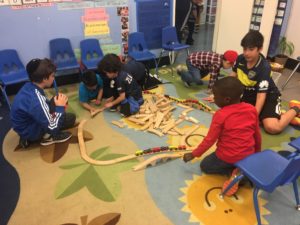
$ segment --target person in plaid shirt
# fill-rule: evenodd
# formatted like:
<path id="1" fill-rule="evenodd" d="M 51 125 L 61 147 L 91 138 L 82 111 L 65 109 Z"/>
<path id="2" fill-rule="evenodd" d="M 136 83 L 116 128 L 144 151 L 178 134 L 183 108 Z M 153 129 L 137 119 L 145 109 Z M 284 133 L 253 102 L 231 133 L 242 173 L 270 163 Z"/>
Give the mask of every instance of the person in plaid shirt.
<path id="1" fill-rule="evenodd" d="M 225 69 L 231 68 L 234 64 L 237 58 L 238 54 L 237 52 L 232 50 L 227 50 L 223 55 L 211 52 L 203 51 L 191 53 L 188 57 L 186 61 L 186 66 L 187 64 L 188 71 L 183 71 L 181 66 L 177 67 L 177 72 L 180 76 L 186 87 L 190 87 L 192 82 L 198 85 L 203 85 L 203 81 L 200 79 L 209 74 L 211 75 L 208 86 L 209 91 L 210 91 L 215 82 L 218 78 L 219 73 L 221 66 Z"/>

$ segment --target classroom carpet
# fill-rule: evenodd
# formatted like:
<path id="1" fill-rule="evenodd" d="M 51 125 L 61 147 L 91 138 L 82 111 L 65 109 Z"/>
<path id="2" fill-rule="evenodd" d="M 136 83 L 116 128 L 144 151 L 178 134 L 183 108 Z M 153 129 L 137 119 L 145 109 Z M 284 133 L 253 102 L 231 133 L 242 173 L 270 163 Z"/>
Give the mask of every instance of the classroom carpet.
<path id="1" fill-rule="evenodd" d="M 2 175 L 1 179 L 12 180 L 15 192 L 14 198 L 0 201 L 1 209 L 11 209 L 8 216 L 6 210 L 7 224 L 12 225 L 90 225 L 114 224 L 127 225 L 188 225 L 192 224 L 209 225 L 253 225 L 257 224 L 255 214 L 252 197 L 252 189 L 250 185 L 246 185 L 240 188 L 236 195 L 222 199 L 219 195 L 223 183 L 228 177 L 215 175 L 207 175 L 201 172 L 199 165 L 201 158 L 185 164 L 181 157 L 168 160 L 158 160 L 154 163 L 137 171 L 131 169 L 150 158 L 160 154 L 176 154 L 172 152 L 168 152 L 132 157 L 128 160 L 109 165 L 95 165 L 82 159 L 78 141 L 78 124 L 70 130 L 74 136 L 67 142 L 48 146 L 32 145 L 26 150 L 18 148 L 18 137 L 12 129 L 6 135 L 3 145 L 3 155 L 12 172 Z M 167 134 L 161 137 L 153 133 L 142 131 L 134 124 L 116 112 L 105 111 L 93 117 L 79 105 L 77 92 L 78 84 L 59 86 L 60 91 L 67 94 L 69 98 L 68 111 L 73 112 L 77 115 L 77 121 L 87 120 L 83 127 L 82 136 L 88 157 L 96 161 L 116 161 L 123 157 L 133 156 L 136 151 L 165 146 L 177 146 L 181 144 L 182 136 Z M 295 202 L 292 187 L 286 186 L 277 189 L 271 194 L 260 191 L 259 200 L 263 224 L 278 225 L 300 225 L 300 214 L 294 208 Z M 173 76 L 169 67 L 158 70 L 163 83 L 149 93 L 144 94 L 145 98 L 152 98 L 154 94 L 162 94 L 181 99 L 201 99 L 206 96 L 206 85 L 200 86 L 185 87 L 175 72 Z M 184 122 L 177 126 L 183 131 L 187 132 L 198 125 L 189 141 L 191 146 L 196 146 L 203 138 L 207 132 L 212 118 L 212 114 L 199 109 L 195 109 L 187 114 L 199 122 Z M 291 137 L 299 137 L 300 131 L 290 125 L 284 132 L 278 135 L 269 135 L 262 131 L 263 143 L 263 149 L 284 150 L 294 150 L 287 145 Z M 172 102 L 175 109 L 172 113 L 176 118 L 185 109 Z M 114 125 L 111 121 L 117 121 L 123 124 L 124 128 Z M 47 90 L 48 95 L 54 95 L 54 90 Z M 213 109 L 217 109 L 215 105 L 211 103 L 207 105 Z M 214 145 L 206 154 L 211 153 L 214 149 Z M 4 193 L 8 191 L 2 189 L 10 187 L 0 187 Z"/>

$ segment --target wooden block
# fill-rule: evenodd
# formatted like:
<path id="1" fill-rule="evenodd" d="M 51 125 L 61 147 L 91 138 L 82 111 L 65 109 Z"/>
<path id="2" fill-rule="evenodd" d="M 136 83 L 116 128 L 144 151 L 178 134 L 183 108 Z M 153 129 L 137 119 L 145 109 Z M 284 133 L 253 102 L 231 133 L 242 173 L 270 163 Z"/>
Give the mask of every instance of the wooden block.
<path id="1" fill-rule="evenodd" d="M 186 116 L 188 112 L 193 111 L 193 108 L 188 108 L 181 113 L 181 114 L 185 116 Z"/>
<path id="2" fill-rule="evenodd" d="M 149 128 L 147 131 L 155 134 L 161 137 L 165 135 L 159 131 L 152 128 Z"/>
<path id="3" fill-rule="evenodd" d="M 121 128 L 123 128 L 125 126 L 124 123 L 123 123 L 119 121 L 112 121 L 111 123 Z"/>
<path id="4" fill-rule="evenodd" d="M 167 133 L 167 131 L 168 131 L 174 127 L 175 125 L 175 121 L 174 120 L 170 120 L 169 124 L 162 130 L 163 133 Z"/>
<path id="5" fill-rule="evenodd" d="M 175 131 L 170 130 L 166 133 L 173 136 L 178 136 L 179 134 Z"/>
<path id="6" fill-rule="evenodd" d="M 167 108 L 165 107 L 170 106 L 171 102 L 172 101 L 165 101 L 167 102 L 163 102 L 157 105 L 158 108 L 162 109 L 163 108 Z"/>
<path id="7" fill-rule="evenodd" d="M 176 127 L 174 127 L 171 129 L 177 132 L 177 133 L 181 135 L 181 136 L 185 134 L 182 130 L 181 132 L 181 128 L 180 130 L 179 128 L 175 126 Z"/>
<path id="8" fill-rule="evenodd" d="M 154 128 L 158 128 L 160 125 L 164 117 L 164 114 L 160 112 L 157 112 L 157 115 L 155 121 L 156 119 L 155 123 Z"/>
<path id="9" fill-rule="evenodd" d="M 132 117 L 128 117 L 127 119 L 132 122 L 140 125 L 144 125 L 145 123 L 145 122 L 139 119 L 134 118 Z"/>
<path id="10" fill-rule="evenodd" d="M 199 121 L 193 117 L 186 117 L 186 121 L 187 120 L 191 122 L 196 123 L 196 124 L 200 122 Z"/>
<path id="11" fill-rule="evenodd" d="M 150 118 L 148 122 L 143 126 L 139 129 L 143 130 L 145 130 L 148 129 L 152 124 L 153 126 L 153 118 L 154 117 Z"/>

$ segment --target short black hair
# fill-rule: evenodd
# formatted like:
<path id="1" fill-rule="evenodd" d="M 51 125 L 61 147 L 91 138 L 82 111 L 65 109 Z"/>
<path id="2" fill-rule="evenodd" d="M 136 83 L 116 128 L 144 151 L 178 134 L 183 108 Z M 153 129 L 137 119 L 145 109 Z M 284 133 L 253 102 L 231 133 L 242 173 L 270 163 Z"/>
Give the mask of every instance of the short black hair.
<path id="1" fill-rule="evenodd" d="M 82 77 L 82 81 L 86 86 L 91 87 L 97 85 L 98 82 L 97 81 L 96 73 L 94 71 L 90 70 L 85 70 L 87 71 L 83 72 Z"/>
<path id="2" fill-rule="evenodd" d="M 252 31 L 254 30 L 250 31 L 245 35 L 241 41 L 241 46 L 244 48 L 252 48 L 256 47 L 259 48 L 259 49 L 263 47 L 264 38 L 262 34 L 258 31 Z"/>
<path id="3" fill-rule="evenodd" d="M 41 83 L 44 79 L 48 79 L 51 74 L 56 72 L 56 67 L 52 61 L 48 58 L 40 59 L 37 58 L 35 59 L 30 60 L 26 66 L 26 70 L 29 76 L 29 78 L 32 82 Z"/>
<path id="4" fill-rule="evenodd" d="M 101 60 L 98 64 L 98 71 L 103 74 L 104 74 L 107 72 L 111 73 L 120 72 L 122 67 L 122 63 L 120 59 L 116 54 L 110 53 L 111 54 L 106 54 Z"/>
<path id="5" fill-rule="evenodd" d="M 240 81 L 236 78 L 231 76 L 228 76 L 224 78 L 216 81 L 213 87 L 213 89 L 217 91 L 220 95 L 226 97 L 230 97 L 232 101 L 236 101 L 240 100 L 242 93 L 243 95 L 244 87 Z"/>

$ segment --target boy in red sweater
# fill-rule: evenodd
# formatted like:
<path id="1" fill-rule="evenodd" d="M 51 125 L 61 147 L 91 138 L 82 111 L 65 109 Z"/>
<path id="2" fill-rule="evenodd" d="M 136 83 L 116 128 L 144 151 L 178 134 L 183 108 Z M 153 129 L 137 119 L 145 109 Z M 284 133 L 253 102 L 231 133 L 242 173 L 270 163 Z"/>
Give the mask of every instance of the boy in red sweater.
<path id="1" fill-rule="evenodd" d="M 255 107 L 247 103 L 239 102 L 244 89 L 242 83 L 237 79 L 233 77 L 226 77 L 218 81 L 217 80 L 212 89 L 215 103 L 220 108 L 214 115 L 207 135 L 204 139 L 192 153 L 186 153 L 183 158 L 184 162 L 188 162 L 196 157 L 200 157 L 205 152 L 216 142 L 217 147 L 215 152 L 214 152 L 203 159 L 200 165 L 201 170 L 205 173 L 210 174 L 215 174 L 230 175 L 235 168 L 234 163 L 241 160 L 250 155 L 261 150 L 261 136 L 258 116 Z"/>

